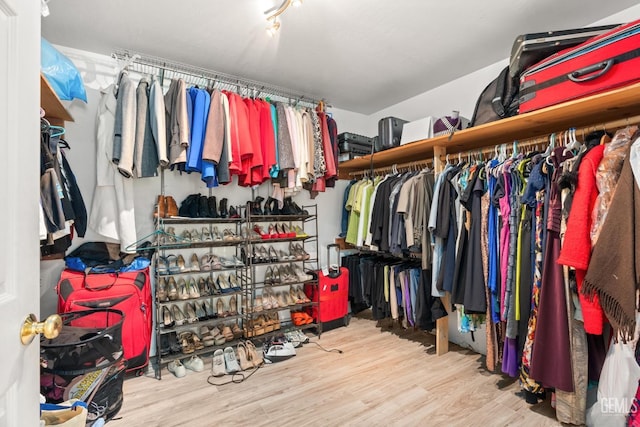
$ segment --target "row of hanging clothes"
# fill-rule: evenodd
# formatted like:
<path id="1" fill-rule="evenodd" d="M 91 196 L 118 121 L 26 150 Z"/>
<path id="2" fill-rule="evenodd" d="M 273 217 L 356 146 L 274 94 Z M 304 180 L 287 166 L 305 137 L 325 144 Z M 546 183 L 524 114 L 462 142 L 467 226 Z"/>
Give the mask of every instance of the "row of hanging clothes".
<path id="1" fill-rule="evenodd" d="M 68 142 L 64 139 L 65 131 L 63 127 L 51 125 L 48 120 L 44 118 L 45 111 L 41 109 L 40 130 L 40 187 L 39 232 L 41 255 L 46 256 L 57 254 L 63 254 L 71 245 L 74 234 L 84 238 L 87 226 L 87 213 L 83 198 L 64 149 L 70 149 Z"/>
<path id="2" fill-rule="evenodd" d="M 164 96 L 160 81 L 153 76 L 143 75 L 136 87 L 126 70 L 119 74 L 116 88 L 116 122 L 112 152 L 110 158 L 123 176 L 139 178 L 157 176 L 160 167 L 199 175 L 208 188 L 231 182 L 233 176 L 237 176 L 240 186 L 255 186 L 271 180 L 286 193 L 296 192 L 305 188 L 312 192 L 323 192 L 328 187 L 333 187 L 337 178 L 337 123 L 325 110 L 321 101 L 315 109 L 253 96 L 241 96 L 239 87 L 220 83 L 218 88 L 191 86 L 182 78 L 174 78 Z"/>
<path id="3" fill-rule="evenodd" d="M 601 406 L 587 399 L 587 390 L 598 387 L 598 396 L 612 397 L 601 388 L 623 383 L 632 393 L 614 395 L 629 402 L 629 410 L 619 415 L 623 421 L 629 417 L 640 374 L 635 356 L 637 299 L 636 290 L 640 289 L 640 208 L 640 145 L 637 126 L 628 126 L 612 135 L 596 130 L 578 139 L 575 130 L 549 136 L 549 144 L 538 151 L 534 144 L 525 152 L 515 143 L 509 156 L 506 145 L 495 149 L 493 158 L 485 160 L 480 152 L 459 156 L 457 163 L 451 163 L 447 155 L 444 170 L 435 177 L 429 198 L 420 199 L 427 217 L 418 231 L 426 234 L 430 244 L 421 248 L 422 257 L 431 260 L 423 269 L 431 274 L 431 297 L 449 294 L 458 317 L 458 327 L 461 332 L 477 330 L 480 323 L 486 323 L 487 368 L 519 379 L 527 401 L 532 404 L 544 399 L 547 391 L 554 392 L 558 421 L 580 425 L 598 418 Z M 392 194 L 402 188 L 402 173 L 385 177 L 396 181 L 389 192 L 383 188 L 382 201 L 368 214 L 373 217 L 380 213 L 391 229 L 394 221 L 407 221 L 407 212 L 394 211 Z M 346 209 L 347 236 L 357 196 L 354 192 L 350 209 Z M 621 354 L 631 355 L 632 360 L 620 361 Z M 619 339 L 609 346 L 610 335 Z M 624 345 L 627 353 L 614 350 Z M 374 307 L 374 299 L 365 302 Z"/>

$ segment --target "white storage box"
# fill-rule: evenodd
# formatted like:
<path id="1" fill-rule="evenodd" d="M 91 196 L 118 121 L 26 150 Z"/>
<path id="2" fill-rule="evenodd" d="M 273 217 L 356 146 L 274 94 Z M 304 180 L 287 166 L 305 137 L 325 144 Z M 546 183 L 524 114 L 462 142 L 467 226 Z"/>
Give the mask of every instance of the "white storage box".
<path id="1" fill-rule="evenodd" d="M 436 119 L 434 117 L 428 116 L 428 117 L 410 122 L 404 124 L 400 145 L 404 145 L 416 141 L 433 137 L 433 124 Z"/>

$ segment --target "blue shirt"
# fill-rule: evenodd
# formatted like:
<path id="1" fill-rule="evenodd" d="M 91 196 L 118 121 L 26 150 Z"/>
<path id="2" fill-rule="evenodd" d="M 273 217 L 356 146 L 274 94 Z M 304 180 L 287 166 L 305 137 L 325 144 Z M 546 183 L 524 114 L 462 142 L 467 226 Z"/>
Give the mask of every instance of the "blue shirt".
<path id="1" fill-rule="evenodd" d="M 187 163 L 185 169 L 188 171 L 194 171 L 201 172 L 202 168 L 202 151 L 206 126 L 210 104 L 210 96 L 207 91 L 196 88 L 190 88 L 189 93 L 192 104 L 191 131 L 190 135 L 191 137 L 190 144 L 187 153 Z"/>

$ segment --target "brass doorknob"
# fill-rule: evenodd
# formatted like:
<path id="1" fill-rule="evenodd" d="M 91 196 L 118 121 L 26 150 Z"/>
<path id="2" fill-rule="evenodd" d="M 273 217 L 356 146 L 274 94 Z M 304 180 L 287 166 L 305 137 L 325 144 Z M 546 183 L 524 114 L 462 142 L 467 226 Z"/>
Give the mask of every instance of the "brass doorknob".
<path id="1" fill-rule="evenodd" d="M 54 339 L 60 334 L 62 327 L 62 318 L 57 314 L 49 315 L 46 320 L 38 323 L 37 318 L 34 314 L 30 314 L 25 320 L 21 328 L 21 341 L 23 345 L 27 345 L 31 343 L 36 335 L 43 334 L 48 339 Z"/>

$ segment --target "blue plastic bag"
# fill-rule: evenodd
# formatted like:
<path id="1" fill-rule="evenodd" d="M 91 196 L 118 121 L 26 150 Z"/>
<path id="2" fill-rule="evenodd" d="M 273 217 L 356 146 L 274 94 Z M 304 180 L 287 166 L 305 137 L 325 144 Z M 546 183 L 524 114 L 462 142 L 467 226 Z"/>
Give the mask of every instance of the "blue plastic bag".
<path id="1" fill-rule="evenodd" d="M 47 41 L 41 37 L 41 71 L 60 99 L 65 100 L 72 100 L 76 98 L 81 100 L 87 102 L 85 87 L 80 73 L 71 60 L 56 49 Z"/>

